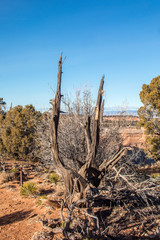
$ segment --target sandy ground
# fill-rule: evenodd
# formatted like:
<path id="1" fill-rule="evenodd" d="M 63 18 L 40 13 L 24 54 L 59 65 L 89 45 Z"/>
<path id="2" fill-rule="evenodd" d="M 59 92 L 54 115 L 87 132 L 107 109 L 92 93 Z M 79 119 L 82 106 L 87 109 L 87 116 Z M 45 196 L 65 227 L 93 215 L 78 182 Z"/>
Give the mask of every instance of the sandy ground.
<path id="1" fill-rule="evenodd" d="M 12 184 L 10 181 L 9 183 L 1 184 L 0 187 L 0 240 L 31 240 L 35 232 L 48 231 L 42 226 L 42 222 L 40 221 L 44 216 L 47 217 L 49 216 L 54 219 L 56 218 L 60 218 L 60 208 L 56 208 L 56 206 L 52 206 L 50 201 L 48 197 L 44 204 L 37 205 L 37 198 L 31 197 L 22 197 L 20 194 L 20 186 L 17 184 Z M 54 235 L 53 239 L 57 239 L 58 235 Z"/>
<path id="2" fill-rule="evenodd" d="M 35 203 L 33 198 L 21 198 L 19 188 L 17 188 L 9 187 L 8 189 L 4 188 L 0 188 L 0 240 L 29 240 L 35 232 L 40 231 L 42 228 L 41 223 L 36 221 L 37 219 L 38 214 L 37 210 L 35 206 Z"/>

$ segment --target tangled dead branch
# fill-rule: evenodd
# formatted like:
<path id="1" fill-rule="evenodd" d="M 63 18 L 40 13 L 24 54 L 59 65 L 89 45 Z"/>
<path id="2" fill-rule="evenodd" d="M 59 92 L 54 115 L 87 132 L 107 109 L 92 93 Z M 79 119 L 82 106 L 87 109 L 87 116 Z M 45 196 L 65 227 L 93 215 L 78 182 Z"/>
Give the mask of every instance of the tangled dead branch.
<path id="1" fill-rule="evenodd" d="M 65 222 L 63 233 L 68 239 L 80 239 L 84 237 L 90 238 L 107 239 L 110 237 L 116 240 L 118 235 L 122 240 L 128 233 L 133 237 L 141 237 L 149 231 L 155 233 L 159 225 L 158 219 L 159 215 L 159 191 L 160 193 L 159 183 L 155 182 L 149 177 L 142 174 L 138 173 L 132 160 L 134 159 L 134 149 L 127 147 L 122 149 L 118 146 L 117 153 L 98 162 L 96 158 L 98 155 L 98 149 L 100 138 L 100 128 L 102 113 L 102 103 L 104 75 L 101 80 L 96 105 L 92 116 L 86 111 L 85 117 L 82 113 L 78 104 L 76 111 L 79 113 L 74 117 L 70 104 L 71 113 L 60 118 L 61 87 L 62 61 L 62 54 L 59 61 L 59 68 L 56 94 L 55 99 L 51 101 L 52 107 L 50 127 L 51 125 L 51 147 L 53 158 L 57 168 L 64 178 L 65 186 L 65 199 L 62 205 L 61 213 L 62 217 L 62 222 Z M 72 125 L 74 119 L 78 126 L 77 118 L 84 120 L 80 124 L 83 134 L 82 146 L 87 149 L 81 160 L 76 154 L 65 152 L 60 155 L 60 148 L 58 138 L 60 123 L 64 118 L 69 119 L 68 123 Z M 64 160 L 65 156 L 72 159 L 75 168 L 67 166 Z M 68 212 L 65 219 L 63 213 L 64 205 Z M 67 136 L 69 139 L 69 131 Z M 75 153 L 77 148 L 75 147 Z"/>

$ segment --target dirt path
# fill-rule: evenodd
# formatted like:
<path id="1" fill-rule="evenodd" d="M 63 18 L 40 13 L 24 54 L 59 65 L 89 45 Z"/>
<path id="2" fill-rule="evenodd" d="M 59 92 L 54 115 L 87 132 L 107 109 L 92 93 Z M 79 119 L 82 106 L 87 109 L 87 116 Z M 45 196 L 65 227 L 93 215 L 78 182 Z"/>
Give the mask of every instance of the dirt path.
<path id="1" fill-rule="evenodd" d="M 41 224 L 37 220 L 38 212 L 36 207 L 35 206 L 34 198 L 23 198 L 20 196 L 20 192 L 19 187 L 13 185 L 11 186 L 7 186 L 7 188 L 1 186 L 0 193 L 0 240 L 30 240 L 34 233 L 35 232 L 40 231 L 42 228 Z"/>

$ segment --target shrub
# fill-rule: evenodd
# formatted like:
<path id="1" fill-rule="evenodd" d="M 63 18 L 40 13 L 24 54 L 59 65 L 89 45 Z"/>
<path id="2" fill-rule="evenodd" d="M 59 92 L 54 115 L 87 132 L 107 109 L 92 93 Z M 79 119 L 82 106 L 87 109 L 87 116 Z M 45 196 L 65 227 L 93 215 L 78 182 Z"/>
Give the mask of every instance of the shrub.
<path id="1" fill-rule="evenodd" d="M 60 179 L 59 175 L 58 175 L 55 173 L 51 173 L 49 176 L 49 180 L 54 183 L 56 184 Z"/>
<path id="2" fill-rule="evenodd" d="M 144 84 L 143 83 L 142 90 L 140 93 L 140 97 L 143 104 L 143 106 L 139 108 L 138 113 L 139 117 L 139 121 L 138 126 L 143 127 L 144 127 L 145 132 L 146 136 L 146 148 L 145 150 L 149 158 L 153 158 L 155 160 L 160 160 L 160 147 L 159 149 L 160 143 L 160 76 L 159 76 L 151 80 L 150 85 Z"/>
<path id="3" fill-rule="evenodd" d="M 12 168 L 14 169 L 11 169 L 11 173 L 20 171 L 16 168 Z"/>
<path id="4" fill-rule="evenodd" d="M 15 159 L 31 160 L 34 161 L 38 160 L 37 157 L 37 153 L 39 149 L 39 147 L 37 143 L 37 125 L 41 118 L 41 113 L 35 110 L 35 108 L 31 105 L 27 105 L 23 108 L 22 106 L 17 106 L 13 108 L 12 108 L 6 113 L 5 117 L 2 118 L 1 113 L 0 116 L 0 154 L 4 156 L 11 157 Z"/>
<path id="5" fill-rule="evenodd" d="M 22 196 L 27 196 L 32 195 L 36 192 L 37 188 L 37 186 L 32 182 L 28 182 L 24 184 L 23 185 L 21 188 L 20 193 Z"/>

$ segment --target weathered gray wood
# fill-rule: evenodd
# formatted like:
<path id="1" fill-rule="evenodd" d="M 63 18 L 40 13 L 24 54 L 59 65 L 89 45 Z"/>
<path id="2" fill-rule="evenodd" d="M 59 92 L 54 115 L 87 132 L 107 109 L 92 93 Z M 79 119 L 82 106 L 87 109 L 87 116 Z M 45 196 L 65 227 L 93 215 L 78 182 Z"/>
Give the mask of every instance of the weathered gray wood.
<path id="1" fill-rule="evenodd" d="M 86 117 L 86 121 L 84 126 L 85 130 L 85 134 L 87 146 L 88 154 L 90 154 L 91 150 L 92 139 L 91 134 L 91 118 L 88 114 Z"/>
<path id="2" fill-rule="evenodd" d="M 103 76 L 100 83 L 98 94 L 96 106 L 94 112 L 93 128 L 92 141 L 90 161 L 90 165 L 95 165 L 95 158 L 97 153 L 97 149 L 99 144 L 100 132 L 100 114 L 102 101 L 102 97 L 104 92 L 103 90 L 104 80 L 104 74 Z"/>
<path id="3" fill-rule="evenodd" d="M 65 192 L 66 197 L 70 196 L 72 194 L 74 186 L 76 185 L 76 190 L 81 193 L 80 194 L 80 198 L 84 198 L 85 190 L 87 186 L 87 181 L 81 176 L 76 172 L 71 169 L 67 168 L 62 161 L 59 156 L 58 137 L 58 133 L 59 119 L 60 113 L 61 93 L 61 88 L 62 68 L 62 54 L 61 54 L 59 62 L 58 71 L 57 85 L 57 89 L 55 97 L 55 99 L 52 99 L 50 103 L 51 103 L 52 107 L 51 118 L 51 124 L 50 122 L 51 130 L 51 148 L 53 156 L 56 166 L 57 169 L 61 174 L 64 179 L 66 191 Z M 76 182 L 76 183 L 73 182 L 77 181 Z"/>
<path id="4" fill-rule="evenodd" d="M 59 171 L 62 171 L 64 165 L 60 158 L 59 157 L 58 141 L 57 140 L 58 136 L 58 132 L 59 118 L 60 112 L 61 94 L 61 87 L 62 69 L 62 53 L 61 53 L 59 61 L 58 70 L 57 87 L 56 96 L 55 94 L 55 99 L 52 99 L 50 103 L 51 103 L 52 107 L 51 118 L 51 125 L 50 123 L 51 129 L 51 148 L 54 160 Z"/>
<path id="5" fill-rule="evenodd" d="M 113 167 L 117 162 L 121 160 L 123 156 L 127 155 L 128 152 L 133 150 L 133 148 L 129 147 L 126 147 L 122 148 L 119 152 L 118 150 L 118 154 L 117 152 L 114 157 L 108 161 L 108 159 L 105 159 L 101 165 L 99 166 L 99 170 L 102 171 L 106 170 L 104 169 L 109 169 Z"/>
<path id="6" fill-rule="evenodd" d="M 103 120 L 104 106 L 104 99 L 103 99 L 100 113 L 100 124 L 103 124 Z"/>
<path id="7" fill-rule="evenodd" d="M 104 78 L 104 74 L 103 76 L 100 83 L 98 94 L 97 101 L 94 111 L 93 127 L 92 138 L 91 136 L 92 141 L 91 143 L 90 150 L 88 153 L 86 160 L 86 162 L 79 171 L 79 174 L 85 178 L 86 180 L 89 172 L 89 175 L 93 175 L 93 179 L 94 177 L 96 178 L 92 172 L 92 170 L 97 168 L 96 164 L 95 159 L 97 153 L 97 149 L 99 144 L 100 124 L 100 115 L 101 107 L 103 92 Z M 89 130 L 88 131 L 89 133 Z"/>

